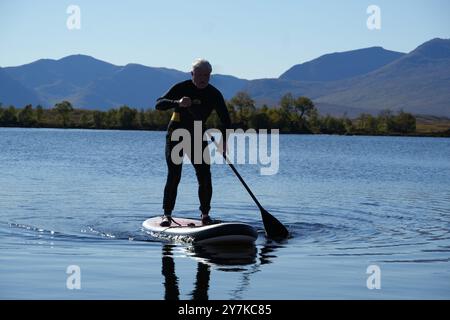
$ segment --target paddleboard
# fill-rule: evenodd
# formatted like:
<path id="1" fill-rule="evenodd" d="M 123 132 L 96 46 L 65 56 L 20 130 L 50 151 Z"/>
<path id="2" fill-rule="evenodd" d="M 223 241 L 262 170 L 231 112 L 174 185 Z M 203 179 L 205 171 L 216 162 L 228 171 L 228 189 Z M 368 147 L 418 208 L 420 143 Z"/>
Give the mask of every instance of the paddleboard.
<path id="1" fill-rule="evenodd" d="M 248 224 L 235 222 L 218 222 L 208 225 L 202 225 L 201 220 L 182 218 L 173 218 L 176 222 L 172 222 L 171 227 L 161 227 L 160 223 L 162 220 L 161 216 L 145 220 L 142 225 L 145 231 L 158 238 L 165 238 L 170 240 L 177 241 L 200 244 L 220 244 L 243 243 L 252 243 L 257 239 L 258 235 L 256 229 Z"/>

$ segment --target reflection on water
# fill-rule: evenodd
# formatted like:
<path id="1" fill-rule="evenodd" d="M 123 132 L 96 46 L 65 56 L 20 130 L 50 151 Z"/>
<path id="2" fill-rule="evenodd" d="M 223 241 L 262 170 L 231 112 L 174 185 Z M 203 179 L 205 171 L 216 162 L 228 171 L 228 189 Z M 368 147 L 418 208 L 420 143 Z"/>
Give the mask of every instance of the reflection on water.
<path id="1" fill-rule="evenodd" d="M 179 300 L 179 296 L 178 279 L 175 273 L 175 264 L 172 255 L 172 246 L 170 245 L 163 246 L 162 265 L 162 273 L 164 277 L 165 296 L 165 300 Z"/>
<path id="2" fill-rule="evenodd" d="M 237 271 L 242 270 L 241 266 L 253 264 L 256 262 L 257 247 L 253 244 L 246 244 L 237 246 L 223 245 L 219 246 L 209 245 L 197 245 L 188 247 L 184 249 L 185 253 L 199 262 L 208 265 L 217 266 L 224 271 L 231 270 L 229 271 L 236 270 Z"/>
<path id="3" fill-rule="evenodd" d="M 194 259 L 197 261 L 197 273 L 194 288 L 190 295 L 192 300 L 209 300 L 208 292 L 211 275 L 211 269 L 221 272 L 232 272 L 241 273 L 242 277 L 237 288 L 231 292 L 233 299 L 239 299 L 249 285 L 251 280 L 251 275 L 259 271 L 262 265 L 270 263 L 277 257 L 274 253 L 281 246 L 267 241 L 259 250 L 259 255 L 255 244 L 240 246 L 233 246 L 195 245 L 187 247 L 179 247 L 173 244 L 165 244 L 162 248 L 162 266 L 163 284 L 165 289 L 164 300 L 179 300 L 180 293 L 179 288 L 179 279 L 176 274 L 173 250 L 178 248 L 185 255 Z"/>

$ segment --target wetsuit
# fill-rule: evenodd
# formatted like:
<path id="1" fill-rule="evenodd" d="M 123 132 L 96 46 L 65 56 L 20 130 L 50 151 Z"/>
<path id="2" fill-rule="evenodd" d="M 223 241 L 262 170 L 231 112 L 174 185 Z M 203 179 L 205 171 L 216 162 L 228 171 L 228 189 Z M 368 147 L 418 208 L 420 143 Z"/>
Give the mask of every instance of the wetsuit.
<path id="1" fill-rule="evenodd" d="M 222 124 L 222 134 L 227 129 L 231 127 L 231 123 L 228 111 L 223 97 L 219 90 L 210 84 L 206 88 L 202 89 L 197 88 L 191 80 L 186 80 L 175 85 L 164 95 L 157 100 L 156 110 L 166 110 L 174 108 L 171 120 L 169 123 L 166 138 L 165 154 L 168 171 L 167 179 L 164 191 L 163 209 L 165 215 L 170 215 L 174 208 L 177 194 L 177 188 L 181 178 L 182 164 L 177 164 L 172 161 L 171 154 L 173 147 L 179 143 L 178 141 L 171 141 L 171 136 L 174 130 L 180 128 L 186 129 L 191 133 L 191 137 L 194 137 L 194 121 L 202 121 L 203 125 L 213 110 L 216 110 L 218 116 Z M 205 215 L 209 213 L 212 194 L 212 188 L 210 168 L 209 164 L 202 160 L 200 164 L 195 164 L 191 157 L 191 162 L 193 163 L 199 185 L 198 192 L 200 203 L 200 211 Z M 187 108 L 180 107 L 177 101 L 183 97 L 187 97 L 191 98 L 192 103 L 191 107 Z M 208 147 L 205 140 L 202 144 L 202 150 Z M 194 147 L 194 141 L 191 142 L 192 150 Z M 193 149 L 190 154 L 193 155 Z"/>

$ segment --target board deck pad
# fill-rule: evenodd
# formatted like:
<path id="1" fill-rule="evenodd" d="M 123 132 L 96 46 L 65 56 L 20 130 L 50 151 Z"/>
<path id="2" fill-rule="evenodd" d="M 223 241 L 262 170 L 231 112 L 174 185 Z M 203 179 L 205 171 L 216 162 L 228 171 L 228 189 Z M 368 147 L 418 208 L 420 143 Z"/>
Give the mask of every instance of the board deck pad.
<path id="1" fill-rule="evenodd" d="M 213 221 L 213 224 L 207 225 L 203 225 L 200 219 L 182 218 L 173 217 L 175 222 L 172 222 L 170 227 L 164 227 L 160 226 L 163 217 L 159 216 L 148 219 L 143 222 L 143 227 L 145 231 L 158 238 L 168 239 L 174 241 L 193 243 L 207 243 L 212 244 L 235 243 L 253 243 L 257 238 L 257 232 L 255 228 L 247 224 L 238 222 L 229 222 Z"/>

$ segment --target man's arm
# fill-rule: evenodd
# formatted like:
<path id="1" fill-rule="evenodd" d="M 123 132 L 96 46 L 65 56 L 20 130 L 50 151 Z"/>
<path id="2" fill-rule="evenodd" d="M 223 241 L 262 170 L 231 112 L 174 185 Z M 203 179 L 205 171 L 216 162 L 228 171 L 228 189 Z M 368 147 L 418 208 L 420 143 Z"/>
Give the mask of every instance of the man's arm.
<path id="1" fill-rule="evenodd" d="M 178 100 L 174 100 L 162 98 L 158 98 L 155 107 L 156 110 L 160 110 L 161 111 L 166 110 L 177 107 L 179 104 L 178 105 Z"/>
<path id="2" fill-rule="evenodd" d="M 218 92 L 217 100 L 215 109 L 224 129 L 228 129 L 231 128 L 231 121 L 229 113 L 224 99 L 222 93 Z"/>
<path id="3" fill-rule="evenodd" d="M 166 110 L 177 107 L 179 106 L 178 89 L 178 85 L 175 85 L 167 91 L 163 96 L 157 99 L 157 102 L 155 106 L 155 109 L 163 111 L 164 110 Z"/>
<path id="4" fill-rule="evenodd" d="M 220 129 L 222 133 L 222 137 L 223 141 L 224 151 L 226 151 L 226 146 L 227 146 L 226 142 L 228 137 L 226 135 L 226 131 L 227 129 L 231 129 L 232 127 L 230 116 L 224 99 L 222 94 L 219 91 L 218 95 L 216 109 L 215 107 L 218 116 L 221 122 L 222 126 Z"/>

